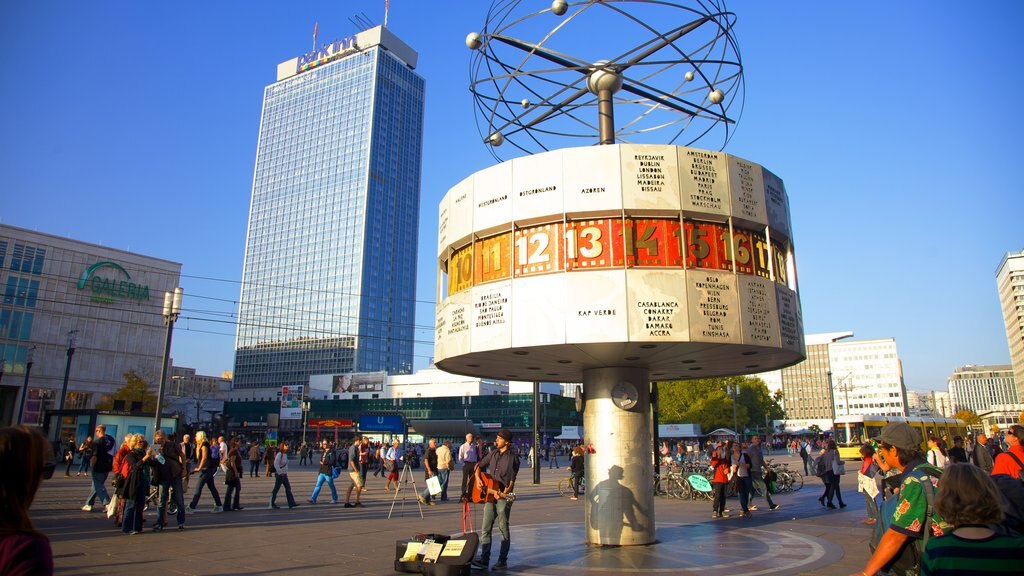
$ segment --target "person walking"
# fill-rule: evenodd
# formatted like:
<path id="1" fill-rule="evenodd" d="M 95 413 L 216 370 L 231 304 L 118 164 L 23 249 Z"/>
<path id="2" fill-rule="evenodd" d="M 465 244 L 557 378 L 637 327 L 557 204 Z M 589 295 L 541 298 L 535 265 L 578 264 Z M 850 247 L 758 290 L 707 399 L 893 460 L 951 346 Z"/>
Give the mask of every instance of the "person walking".
<path id="1" fill-rule="evenodd" d="M 268 478 L 275 473 L 275 461 L 277 450 L 274 446 L 268 445 L 264 453 L 265 475 Z"/>
<path id="2" fill-rule="evenodd" d="M 215 505 L 212 511 L 216 513 L 222 511 L 222 505 L 219 493 L 214 482 L 214 477 L 217 467 L 211 455 L 211 446 L 204 431 L 198 431 L 196 435 L 198 464 L 196 470 L 199 474 L 199 481 L 195 487 L 194 493 L 190 503 L 186 509 L 187 513 L 195 512 L 204 487 L 208 489 L 214 501 Z"/>
<path id="3" fill-rule="evenodd" d="M 105 425 L 100 424 L 95 427 L 94 435 L 92 460 L 90 464 L 91 468 L 92 490 L 82 510 L 88 512 L 93 510 L 93 505 L 98 499 L 101 505 L 107 505 L 110 500 L 110 496 L 106 489 L 107 478 L 113 467 L 112 453 L 115 447 L 115 442 L 114 438 L 106 434 Z"/>
<path id="4" fill-rule="evenodd" d="M 578 500 L 580 485 L 584 476 L 584 458 L 582 446 L 573 447 L 571 460 L 568 469 L 570 473 L 573 496 L 569 499 L 574 500 Z"/>
<path id="5" fill-rule="evenodd" d="M 240 500 L 241 478 L 244 471 L 239 438 L 232 438 L 230 442 L 226 457 L 224 461 L 224 466 L 225 482 L 227 489 L 224 501 L 224 511 L 240 510 L 244 509 L 240 506 Z"/>
<path id="6" fill-rule="evenodd" d="M 280 449 L 274 457 L 273 465 L 275 470 L 275 484 L 271 494 L 269 508 L 272 509 L 279 509 L 280 507 L 276 505 L 276 497 L 282 485 L 285 489 L 285 494 L 289 509 L 300 506 L 295 501 L 292 493 L 288 476 L 288 455 L 289 445 L 287 441 L 280 443 Z"/>
<path id="7" fill-rule="evenodd" d="M 751 463 L 751 475 L 753 487 L 751 494 L 749 509 L 755 511 L 759 508 L 752 502 L 759 492 L 763 492 L 770 510 L 778 510 L 779 506 L 771 500 L 770 485 L 766 477 L 765 463 L 764 456 L 762 452 L 762 443 L 760 437 L 756 435 L 751 438 L 751 443 L 746 452 Z"/>
<path id="8" fill-rule="evenodd" d="M 842 499 L 840 487 L 840 479 L 842 470 L 841 465 L 841 458 L 834 440 L 829 440 L 825 452 L 825 478 L 826 488 L 825 497 L 828 509 L 837 509 L 832 500 L 837 500 L 839 504 L 839 508 L 845 508 L 846 506 Z"/>
<path id="9" fill-rule="evenodd" d="M 92 436 L 88 436 L 82 444 L 77 448 L 80 455 L 80 464 L 75 476 L 88 475 L 90 466 L 89 463 L 94 453 L 92 443 L 93 441 Z"/>
<path id="10" fill-rule="evenodd" d="M 74 436 L 69 436 L 64 445 L 63 456 L 66 464 L 65 477 L 71 477 L 70 470 L 73 464 L 75 455 L 77 452 L 77 445 Z"/>
<path id="11" fill-rule="evenodd" d="M 394 483 L 396 492 L 398 490 L 400 477 L 398 468 L 400 455 L 399 450 L 400 441 L 394 440 L 391 446 L 387 448 L 384 460 L 385 467 L 388 471 L 387 483 L 385 489 L 389 491 L 393 482 Z"/>
<path id="12" fill-rule="evenodd" d="M 424 463 L 425 479 L 428 480 L 437 474 L 438 460 L 436 439 L 430 439 L 428 443 L 428 448 L 423 460 Z M 432 500 L 432 496 L 428 484 L 418 497 L 419 502 L 426 505 L 434 506 L 437 504 Z"/>
<path id="13" fill-rule="evenodd" d="M 325 438 L 321 441 L 322 451 L 319 464 L 319 471 L 315 487 L 308 501 L 311 504 L 316 504 L 318 496 L 324 483 L 327 483 L 330 489 L 333 504 L 338 504 L 338 496 L 333 477 L 335 462 L 335 455 L 330 445 L 329 440 Z"/>
<path id="14" fill-rule="evenodd" d="M 468 432 L 465 437 L 466 442 L 459 447 L 458 454 L 458 463 L 462 465 L 462 471 L 461 494 L 464 498 L 467 494 L 467 489 L 468 481 L 472 476 L 477 463 L 479 461 L 480 455 L 474 442 L 474 435 Z"/>
<path id="15" fill-rule="evenodd" d="M 262 458 L 259 453 L 259 444 L 254 442 L 249 445 L 249 478 L 259 478 L 259 463 Z"/>
<path id="16" fill-rule="evenodd" d="M 367 441 L 367 437 L 357 437 L 348 450 L 348 468 L 349 476 L 351 481 L 346 493 L 346 500 L 344 508 L 365 507 L 361 502 L 361 495 L 364 490 L 365 484 L 365 457 L 361 456 L 366 451 L 365 444 Z M 354 490 L 356 499 L 353 504 L 350 499 Z"/>
<path id="17" fill-rule="evenodd" d="M 449 501 L 447 491 L 451 472 L 454 467 L 454 463 L 451 450 L 451 440 L 446 440 L 437 448 L 438 470 L 438 475 L 442 490 L 439 500 L 443 502 Z"/>
<path id="18" fill-rule="evenodd" d="M 799 454 L 802 460 L 805 476 L 810 476 L 812 473 L 810 466 L 810 461 L 811 447 L 806 438 L 800 440 L 799 447 Z"/>

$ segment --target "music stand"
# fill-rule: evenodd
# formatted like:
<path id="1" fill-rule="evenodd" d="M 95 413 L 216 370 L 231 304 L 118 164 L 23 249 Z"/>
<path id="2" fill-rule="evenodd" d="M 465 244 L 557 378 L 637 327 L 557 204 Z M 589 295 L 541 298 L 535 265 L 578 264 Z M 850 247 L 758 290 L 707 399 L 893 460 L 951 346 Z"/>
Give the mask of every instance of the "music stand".
<path id="1" fill-rule="evenodd" d="M 398 486 L 395 491 L 387 519 L 390 519 L 399 496 L 403 489 L 403 487 L 411 481 L 412 485 L 412 489 L 416 498 L 417 504 L 421 518 L 423 518 L 422 504 L 420 503 L 414 475 L 411 470 L 408 460 L 403 456 L 401 459 L 403 463 L 403 469 L 400 475 Z M 402 513 L 404 517 L 404 512 L 406 496 L 402 494 Z"/>

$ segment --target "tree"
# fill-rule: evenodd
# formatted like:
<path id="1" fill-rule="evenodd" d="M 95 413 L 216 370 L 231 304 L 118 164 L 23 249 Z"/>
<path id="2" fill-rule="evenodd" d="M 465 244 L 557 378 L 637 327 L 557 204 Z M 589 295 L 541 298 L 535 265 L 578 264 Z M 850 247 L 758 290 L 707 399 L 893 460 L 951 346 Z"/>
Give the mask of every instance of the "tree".
<path id="1" fill-rule="evenodd" d="M 964 421 L 964 423 L 970 426 L 980 425 L 981 423 L 980 417 L 972 411 L 967 409 L 962 409 L 956 413 L 955 418 Z"/>
<path id="2" fill-rule="evenodd" d="M 730 428 L 734 427 L 732 399 L 726 393 L 726 386 L 739 386 L 740 394 L 736 401 L 736 424 L 741 430 L 748 426 L 761 426 L 768 419 L 784 419 L 784 414 L 777 400 L 770 395 L 764 382 L 757 378 L 741 376 L 720 378 L 662 382 L 658 384 L 659 396 L 659 420 L 663 423 L 697 423 L 705 433 L 721 427 Z"/>
<path id="3" fill-rule="evenodd" d="M 1023 423 L 1024 423 L 1024 411 L 1022 411 L 1018 418 L 1018 422 Z"/>
<path id="4" fill-rule="evenodd" d="M 142 402 L 142 412 L 156 412 L 156 394 L 150 388 L 150 384 L 133 369 L 123 374 L 126 384 L 97 404 L 97 408 L 101 410 L 113 410 L 114 400 L 123 400 L 126 406 L 130 407 L 133 402 Z"/>

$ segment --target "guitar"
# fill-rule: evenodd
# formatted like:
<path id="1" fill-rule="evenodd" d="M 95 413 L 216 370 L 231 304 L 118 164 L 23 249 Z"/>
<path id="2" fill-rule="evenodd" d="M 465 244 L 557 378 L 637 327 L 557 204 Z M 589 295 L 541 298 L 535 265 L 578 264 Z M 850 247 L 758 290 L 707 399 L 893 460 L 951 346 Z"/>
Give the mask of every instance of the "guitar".
<path id="1" fill-rule="evenodd" d="M 510 505 L 515 501 L 516 497 L 514 492 L 503 494 L 505 487 L 501 482 L 484 472 L 478 472 L 481 481 L 478 483 L 475 476 L 470 479 L 468 489 L 470 501 L 476 503 L 484 503 L 488 502 L 493 503 L 500 499 L 505 499 Z"/>

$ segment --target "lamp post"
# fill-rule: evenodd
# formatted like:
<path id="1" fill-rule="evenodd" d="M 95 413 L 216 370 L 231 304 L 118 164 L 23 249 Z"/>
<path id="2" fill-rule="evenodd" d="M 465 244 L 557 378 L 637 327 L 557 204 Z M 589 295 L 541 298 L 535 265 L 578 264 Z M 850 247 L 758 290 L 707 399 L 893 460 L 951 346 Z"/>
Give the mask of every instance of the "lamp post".
<path id="1" fill-rule="evenodd" d="M 738 427 L 736 401 L 739 394 L 739 385 L 727 385 L 727 394 L 732 400 L 734 420 L 734 432 L 736 433 L 738 442 L 741 438 Z"/>
<path id="2" fill-rule="evenodd" d="M 160 380 L 158 386 L 155 420 L 154 425 L 154 434 L 160 427 L 163 394 L 168 370 L 169 358 L 174 324 L 180 313 L 183 289 L 178 287 L 172 292 L 165 292 L 164 304 L 162 313 L 164 322 L 167 327 Z"/>
<path id="3" fill-rule="evenodd" d="M 35 346 L 29 346 L 27 354 L 27 358 L 26 369 L 22 388 L 22 392 L 19 407 L 17 422 L 19 424 L 23 423 L 23 419 L 25 400 L 27 396 L 28 388 L 29 376 L 33 363 L 33 359 Z"/>
<path id="4" fill-rule="evenodd" d="M 302 401 L 303 419 L 303 429 L 302 444 L 304 445 L 306 443 L 308 420 L 308 414 L 310 410 L 311 404 L 309 401 Z"/>
<path id="5" fill-rule="evenodd" d="M 68 343 L 66 365 L 62 389 L 58 405 L 59 406 L 58 411 L 63 412 L 65 401 L 69 379 L 70 368 L 73 355 L 74 355 L 78 330 L 72 330 L 68 332 Z"/>

